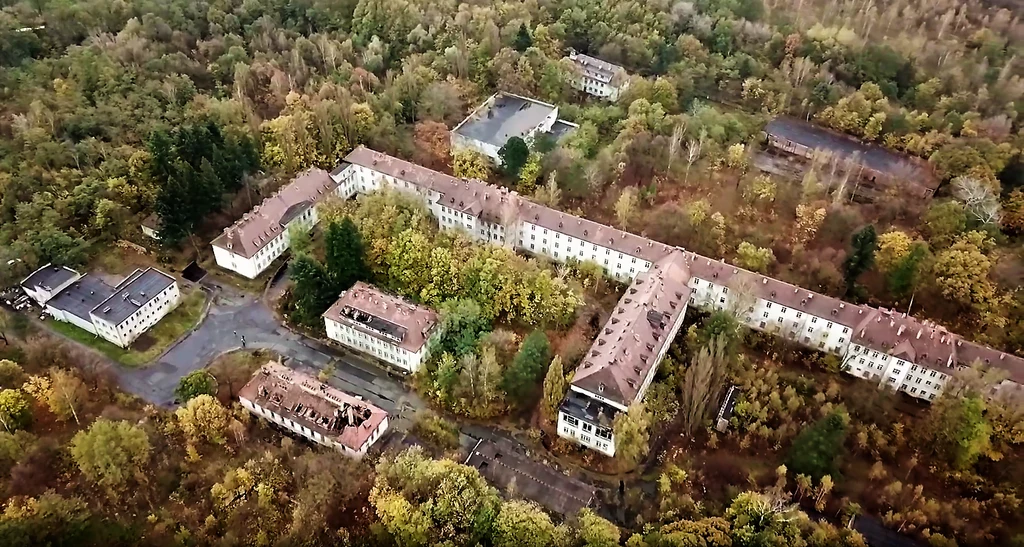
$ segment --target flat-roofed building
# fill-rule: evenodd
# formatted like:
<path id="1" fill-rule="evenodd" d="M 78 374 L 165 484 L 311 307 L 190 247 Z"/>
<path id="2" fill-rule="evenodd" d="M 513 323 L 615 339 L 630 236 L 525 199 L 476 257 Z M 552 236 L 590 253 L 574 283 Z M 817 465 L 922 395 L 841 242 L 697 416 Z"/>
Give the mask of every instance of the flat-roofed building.
<path id="1" fill-rule="evenodd" d="M 339 390 L 272 360 L 264 365 L 239 392 L 239 399 L 243 407 L 252 413 L 316 443 L 358 458 L 366 454 L 367 450 L 384 434 L 389 425 L 389 417 L 385 411 L 359 398 Z"/>
<path id="2" fill-rule="evenodd" d="M 180 301 L 180 293 L 176 278 L 151 267 L 144 269 L 137 269 L 114 288 L 109 296 L 90 311 L 90 315 L 96 334 L 121 347 L 127 347 L 141 335 L 174 309 Z"/>
<path id="3" fill-rule="evenodd" d="M 652 265 L 650 269 L 636 276 L 576 370 L 570 385 L 570 394 L 559 408 L 558 435 L 610 456 L 615 454 L 614 434 L 610 425 L 615 413 L 626 411 L 633 402 L 642 400 L 660 363 L 682 324 L 689 296 L 689 275 L 684 252 L 677 250 Z"/>
<path id="4" fill-rule="evenodd" d="M 576 69 L 576 73 L 571 84 L 577 89 L 596 97 L 613 101 L 618 100 L 620 93 L 629 86 L 629 76 L 623 67 L 585 54 L 571 51 L 566 58 L 571 61 Z"/>
<path id="5" fill-rule="evenodd" d="M 350 183 L 344 176 L 347 172 L 343 163 L 332 174 L 316 167 L 300 174 L 274 194 L 264 200 L 212 241 L 215 260 L 218 265 L 250 279 L 255 278 L 288 249 L 290 242 L 290 230 L 294 228 L 308 231 L 319 221 L 315 205 L 331 194 L 346 198 L 351 196 L 352 189 Z"/>
<path id="6" fill-rule="evenodd" d="M 577 128 L 576 124 L 559 119 L 557 106 L 534 99 L 504 92 L 498 92 L 491 96 L 451 131 L 451 145 L 453 149 L 471 149 L 488 157 L 496 163 L 500 164 L 499 151 L 510 138 L 518 137 L 530 144 L 539 135 L 550 134 L 555 138 L 559 138 Z"/>
<path id="7" fill-rule="evenodd" d="M 95 335 L 99 333 L 90 313 L 113 294 L 114 289 L 96 276 L 91 274 L 86 274 L 67 287 L 60 293 L 45 304 L 45 312 L 56 320 L 72 323 L 82 329 Z"/>
<path id="8" fill-rule="evenodd" d="M 329 338 L 343 345 L 372 355 L 410 373 L 416 372 L 428 356 L 430 339 L 437 334 L 438 316 L 433 310 L 413 303 L 399 297 L 387 294 L 364 282 L 357 282 L 341 296 L 323 315 L 326 331 Z"/>
<path id="9" fill-rule="evenodd" d="M 83 276 L 78 272 L 65 266 L 57 266 L 48 263 L 25 278 L 20 284 L 23 291 L 38 304 L 42 306 L 65 288 Z"/>
<path id="10" fill-rule="evenodd" d="M 845 194 L 863 201 L 871 201 L 887 194 L 891 194 L 925 200 L 931 198 L 941 182 L 926 162 L 888 149 L 879 145 L 864 142 L 853 137 L 835 132 L 827 128 L 797 119 L 783 117 L 771 120 L 765 127 L 769 149 L 793 157 L 804 163 L 819 154 L 830 173 L 836 173 L 835 181 L 822 181 L 830 191 L 836 191 L 841 181 L 845 181 Z"/>

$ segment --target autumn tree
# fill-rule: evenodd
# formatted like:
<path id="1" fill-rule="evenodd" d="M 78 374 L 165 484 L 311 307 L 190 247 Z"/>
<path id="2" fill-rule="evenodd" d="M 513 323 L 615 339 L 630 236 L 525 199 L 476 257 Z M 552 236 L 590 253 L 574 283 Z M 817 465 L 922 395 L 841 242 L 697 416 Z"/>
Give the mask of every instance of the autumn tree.
<path id="1" fill-rule="evenodd" d="M 875 254 L 875 262 L 880 270 L 884 273 L 890 273 L 903 261 L 910 252 L 913 241 L 905 232 L 898 230 L 893 230 L 877 236 L 877 250 Z"/>
<path id="2" fill-rule="evenodd" d="M 488 159 L 482 155 L 470 149 L 458 149 L 452 151 L 452 167 L 454 175 L 461 178 L 471 179 L 488 180 L 490 173 L 490 164 Z"/>
<path id="3" fill-rule="evenodd" d="M 0 388 L 7 388 L 16 389 L 23 385 L 26 378 L 25 374 L 21 366 L 13 361 L 4 359 L 0 360 Z"/>
<path id="4" fill-rule="evenodd" d="M 648 441 L 650 435 L 649 431 L 650 417 L 642 401 L 636 401 L 631 404 L 626 412 L 618 412 L 613 421 L 613 431 L 615 446 L 615 457 L 629 468 L 635 467 L 646 456 L 649 449 Z"/>
<path id="5" fill-rule="evenodd" d="M 81 472 L 88 478 L 113 493 L 121 492 L 132 480 L 144 480 L 144 469 L 150 458 L 151 446 L 147 433 L 140 427 L 125 421 L 112 421 L 101 417 L 91 424 L 88 430 L 79 431 L 71 441 L 71 455 Z"/>
<path id="6" fill-rule="evenodd" d="M 217 393 L 217 380 L 211 373 L 204 369 L 201 369 L 190 372 L 181 378 L 175 391 L 178 400 L 185 403 L 202 394 L 215 396 Z"/>
<path id="7" fill-rule="evenodd" d="M 494 547 L 544 547 L 551 545 L 555 527 L 550 518 L 539 506 L 532 502 L 516 500 L 502 502 L 494 523 L 493 542 Z"/>
<path id="8" fill-rule="evenodd" d="M 34 376 L 26 383 L 25 388 L 31 395 L 44 404 L 59 418 L 63 420 L 74 418 L 77 423 L 81 423 L 76 409 L 81 406 L 88 397 L 88 390 L 83 381 L 71 371 L 54 367 L 47 376 Z"/>
<path id="9" fill-rule="evenodd" d="M 967 224 L 967 215 L 963 206 L 960 202 L 953 200 L 932 203 L 922 218 L 923 227 L 929 241 L 936 250 L 948 247 L 959 234 L 966 230 Z"/>
<path id="10" fill-rule="evenodd" d="M 23 391 L 12 389 L 3 389 L 0 393 L 0 422 L 8 433 L 12 433 L 28 426 L 32 419 L 30 404 L 29 400 Z"/>
<path id="11" fill-rule="evenodd" d="M 827 212 L 825 208 L 816 208 L 811 205 L 799 204 L 796 209 L 796 225 L 793 232 L 792 241 L 794 247 L 802 247 L 815 236 L 818 230 L 824 222 Z"/>
<path id="12" fill-rule="evenodd" d="M 922 276 L 930 260 L 930 254 L 927 244 L 923 242 L 914 242 L 909 250 L 892 268 L 887 277 L 887 284 L 890 291 L 895 297 L 904 298 L 911 294 L 920 284 Z"/>
<path id="13" fill-rule="evenodd" d="M 638 197 L 636 189 L 632 187 L 626 187 L 621 193 L 614 206 L 616 219 L 619 225 L 623 230 L 627 229 L 636 212 L 638 204 Z"/>
<path id="14" fill-rule="evenodd" d="M 552 360 L 548 367 L 543 384 L 543 409 L 545 416 L 552 420 L 557 419 L 558 409 L 562 401 L 566 394 L 568 386 L 568 381 L 563 370 L 562 361 L 560 356 L 556 355 Z"/>
<path id="15" fill-rule="evenodd" d="M 209 394 L 200 394 L 175 411 L 175 417 L 178 424 L 191 446 L 204 442 L 219 444 L 224 444 L 229 420 L 229 411 Z"/>
<path id="16" fill-rule="evenodd" d="M 736 250 L 736 264 L 739 266 L 755 272 L 766 273 L 775 260 L 774 252 L 769 248 L 764 248 L 758 247 L 746 241 L 742 241 L 738 246 Z"/>
<path id="17" fill-rule="evenodd" d="M 684 373 L 680 382 L 680 413 L 684 435 L 691 436 L 717 409 L 717 402 L 725 383 L 728 370 L 728 360 L 724 354 L 726 342 L 725 337 L 716 337 L 707 345 L 701 346 Z"/>
<path id="18" fill-rule="evenodd" d="M 621 533 L 617 526 L 593 512 L 590 508 L 583 508 L 577 516 L 577 528 L 579 539 L 583 547 L 618 547 Z"/>
<path id="19" fill-rule="evenodd" d="M 942 397 L 933 403 L 929 410 L 924 430 L 924 447 L 933 454 L 942 457 L 944 461 L 956 469 L 961 470 L 969 469 L 983 452 L 989 447 L 991 428 L 985 417 L 985 402 L 976 393 L 960 397 Z"/>
<path id="20" fill-rule="evenodd" d="M 995 243 L 982 232 L 972 231 L 957 238 L 953 245 L 936 256 L 934 266 L 934 282 L 944 296 L 966 307 L 988 314 L 989 320 L 995 320 L 991 313 L 999 304 L 1001 298 L 995 283 L 988 278 L 993 264 L 987 253 Z"/>

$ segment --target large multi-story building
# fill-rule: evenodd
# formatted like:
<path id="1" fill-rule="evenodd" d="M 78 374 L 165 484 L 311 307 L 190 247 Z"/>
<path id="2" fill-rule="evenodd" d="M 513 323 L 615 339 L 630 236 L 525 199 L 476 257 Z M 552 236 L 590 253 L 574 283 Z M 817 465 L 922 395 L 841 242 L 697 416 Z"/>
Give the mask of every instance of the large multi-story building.
<path id="1" fill-rule="evenodd" d="M 327 337 L 343 345 L 372 355 L 410 373 L 416 372 L 427 358 L 430 340 L 437 332 L 438 318 L 434 311 L 381 291 L 363 282 L 357 282 L 341 296 L 323 315 Z"/>
<path id="2" fill-rule="evenodd" d="M 978 363 L 1006 370 L 1005 390 L 1019 390 L 1024 383 L 1024 359 L 964 340 L 958 335 L 942 331 L 938 326 L 890 311 L 852 304 L 700 255 L 535 204 L 512 192 L 477 181 L 461 180 L 360 146 L 345 159 L 349 164 L 340 175 L 359 193 L 390 187 L 420 199 L 445 229 L 461 229 L 480 241 L 505 246 L 561 262 L 591 262 L 601 266 L 610 277 L 632 284 L 616 309 L 630 310 L 629 304 L 647 296 L 642 291 L 658 285 L 663 295 L 682 278 L 689 295 L 679 309 L 680 317 L 688 305 L 703 311 L 728 309 L 753 329 L 781 336 L 803 346 L 839 356 L 848 374 L 878 382 L 878 386 L 898 390 L 923 400 L 933 400 L 956 369 Z M 656 367 L 665 347 L 657 344 L 647 352 L 627 347 L 648 334 L 634 331 L 615 334 L 622 319 L 613 315 L 602 332 L 612 329 L 608 336 L 599 336 L 588 354 L 601 361 L 622 346 L 629 350 L 594 369 L 578 369 L 559 420 L 559 433 L 606 454 L 615 453 L 610 428 L 613 415 L 644 395 L 651 371 Z M 593 380 L 600 375 L 621 377 L 629 389 L 610 397 Z M 661 338 L 666 344 L 671 340 L 666 330 Z M 635 378 L 635 367 L 645 373 Z"/>
<path id="3" fill-rule="evenodd" d="M 451 131 L 451 149 L 471 149 L 500 164 L 499 151 L 510 138 L 518 137 L 530 144 L 539 135 L 547 134 L 557 139 L 578 127 L 576 124 L 558 119 L 559 107 L 534 99 L 504 92 L 498 92 L 491 96 Z"/>
<path id="4" fill-rule="evenodd" d="M 566 58 L 573 63 L 577 71 L 572 81 L 573 87 L 593 96 L 612 101 L 616 101 L 629 84 L 628 74 L 623 67 L 588 55 L 571 51 Z"/>
<path id="5" fill-rule="evenodd" d="M 388 414 L 383 410 L 357 397 L 348 394 L 276 362 L 269 362 L 261 368 L 239 392 L 239 399 L 243 407 L 252 413 L 316 443 L 358 458 L 366 454 L 367 450 L 385 433 L 389 424 Z"/>
<path id="6" fill-rule="evenodd" d="M 319 221 L 315 205 L 331 194 L 346 198 L 352 194 L 352 187 L 338 175 L 347 167 L 343 164 L 331 174 L 316 168 L 310 169 L 297 176 L 277 192 L 264 200 L 212 241 L 215 260 L 218 265 L 253 280 L 289 248 L 292 229 L 310 230 Z"/>
<path id="7" fill-rule="evenodd" d="M 640 274 L 636 275 L 575 372 L 569 392 L 558 411 L 558 434 L 610 456 L 616 452 L 611 422 L 615 413 L 626 411 L 633 402 L 642 399 L 654 377 L 658 366 L 682 325 L 689 296 L 689 275 L 684 251 L 674 250 Z"/>
<path id="8" fill-rule="evenodd" d="M 175 278 L 154 268 L 137 269 L 113 288 L 94 275 L 83 275 L 69 268 L 47 265 L 32 274 L 22 282 L 23 291 L 43 306 L 46 313 L 57 320 L 71 323 L 124 349 L 174 309 L 180 300 L 180 292 Z"/>

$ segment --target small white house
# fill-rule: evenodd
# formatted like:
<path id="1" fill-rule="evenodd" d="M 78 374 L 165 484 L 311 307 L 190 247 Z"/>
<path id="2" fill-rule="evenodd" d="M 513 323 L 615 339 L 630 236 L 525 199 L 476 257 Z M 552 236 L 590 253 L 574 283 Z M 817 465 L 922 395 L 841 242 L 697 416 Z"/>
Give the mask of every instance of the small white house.
<path id="1" fill-rule="evenodd" d="M 437 332 L 438 318 L 434 311 L 380 291 L 374 287 L 362 282 L 358 282 L 338 299 L 323 315 L 326 331 L 329 338 L 345 346 L 374 356 L 410 373 L 415 373 L 427 358 L 430 340 Z"/>
<path id="2" fill-rule="evenodd" d="M 576 70 L 576 74 L 572 81 L 573 87 L 593 96 L 611 101 L 616 101 L 621 93 L 629 86 L 629 76 L 623 67 L 603 60 L 573 51 L 566 58 L 572 62 Z"/>
<path id="3" fill-rule="evenodd" d="M 356 458 L 361 458 L 374 443 L 382 437 L 389 425 L 388 414 L 381 409 L 357 397 L 336 389 L 309 376 L 295 371 L 276 362 L 270 362 L 261 368 L 239 392 L 239 399 L 243 407 L 256 416 L 266 419 L 306 439 Z"/>
<path id="4" fill-rule="evenodd" d="M 462 149 L 473 150 L 489 158 L 497 164 L 501 161 L 498 152 L 511 138 L 518 137 L 531 144 L 536 137 L 542 134 L 548 134 L 557 139 L 575 129 L 579 125 L 558 119 L 558 107 L 535 99 L 504 92 L 498 92 L 491 96 L 451 131 L 451 146 L 453 150 Z"/>
<path id="5" fill-rule="evenodd" d="M 47 264 L 25 278 L 20 284 L 24 292 L 38 304 L 42 306 L 83 275 L 78 272 L 65 266 L 55 266 L 51 264 Z"/>

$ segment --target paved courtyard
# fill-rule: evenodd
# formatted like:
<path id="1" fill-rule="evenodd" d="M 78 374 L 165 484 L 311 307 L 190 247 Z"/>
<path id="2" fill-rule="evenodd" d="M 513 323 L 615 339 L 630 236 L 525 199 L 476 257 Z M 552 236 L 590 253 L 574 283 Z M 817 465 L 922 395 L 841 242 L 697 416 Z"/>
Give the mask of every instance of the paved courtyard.
<path id="1" fill-rule="evenodd" d="M 361 396 L 392 414 L 400 414 L 401 409 L 422 409 L 423 404 L 416 394 L 406 389 L 401 380 L 356 355 L 347 353 L 290 331 L 281 325 L 270 309 L 258 298 L 225 287 L 218 290 L 207 315 L 200 325 L 152 364 L 143 368 L 131 369 L 119 366 L 113 367 L 123 388 L 152 403 L 163 406 L 173 405 L 174 391 L 180 378 L 192 371 L 206 367 L 219 355 L 242 348 L 242 337 L 246 347 L 271 350 L 288 358 L 290 366 L 314 372 L 330 364 L 334 365 L 334 385 L 353 394 Z"/>

